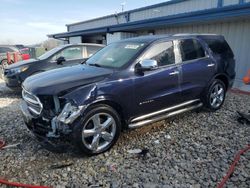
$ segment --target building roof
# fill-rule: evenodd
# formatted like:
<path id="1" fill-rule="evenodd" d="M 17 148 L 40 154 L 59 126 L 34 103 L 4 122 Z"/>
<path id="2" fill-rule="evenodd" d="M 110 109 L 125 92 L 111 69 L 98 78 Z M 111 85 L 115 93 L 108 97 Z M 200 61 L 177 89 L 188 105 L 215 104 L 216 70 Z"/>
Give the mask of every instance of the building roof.
<path id="1" fill-rule="evenodd" d="M 86 29 L 75 31 L 60 33 L 48 35 L 49 37 L 58 38 L 64 38 L 84 35 L 88 35 L 102 33 L 125 32 L 131 32 L 142 29 L 151 29 L 156 27 L 176 25 L 194 23 L 204 23 L 208 21 L 216 21 L 221 20 L 238 18 L 246 16 L 250 16 L 250 3 L 243 3 L 222 7 L 218 3 L 218 7 L 209 9 L 190 12 L 173 15 L 159 17 L 130 22 L 94 28 L 90 29 Z M 170 2 L 160 3 L 160 4 L 175 3 L 183 2 L 183 0 L 175 0 Z M 148 7 L 143 7 L 143 8 L 132 10 L 129 12 L 140 10 Z M 71 24 L 72 25 L 84 23 L 84 22 L 77 23 Z M 159 7 L 159 4 L 158 4 L 149 7 L 155 6 Z M 89 22 L 93 20 L 89 20 L 85 22 Z M 219 3 L 222 0 L 218 0 Z M 124 14 L 127 12 L 122 13 L 120 14 Z"/>
<path id="2" fill-rule="evenodd" d="M 168 0 L 168 1 L 160 3 L 159 3 L 152 5 L 143 7 L 130 10 L 122 12 L 115 14 L 111 14 L 109 15 L 96 18 L 83 21 L 73 23 L 69 24 L 66 24 L 66 26 L 69 26 L 76 25 L 84 23 L 93 21 L 104 18 L 109 18 L 109 17 L 122 15 L 130 13 L 144 10 L 158 7 L 168 5 L 175 4 L 186 1 L 187 0 Z"/>

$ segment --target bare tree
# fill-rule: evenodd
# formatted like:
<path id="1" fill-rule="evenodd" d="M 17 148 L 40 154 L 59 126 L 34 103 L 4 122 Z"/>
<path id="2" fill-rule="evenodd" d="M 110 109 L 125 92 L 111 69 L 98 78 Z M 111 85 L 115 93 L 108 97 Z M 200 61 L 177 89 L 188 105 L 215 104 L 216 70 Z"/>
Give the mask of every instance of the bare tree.
<path id="1" fill-rule="evenodd" d="M 42 46 L 47 50 L 53 49 L 54 48 L 60 45 L 62 45 L 62 41 L 54 39 L 48 39 L 42 43 Z"/>

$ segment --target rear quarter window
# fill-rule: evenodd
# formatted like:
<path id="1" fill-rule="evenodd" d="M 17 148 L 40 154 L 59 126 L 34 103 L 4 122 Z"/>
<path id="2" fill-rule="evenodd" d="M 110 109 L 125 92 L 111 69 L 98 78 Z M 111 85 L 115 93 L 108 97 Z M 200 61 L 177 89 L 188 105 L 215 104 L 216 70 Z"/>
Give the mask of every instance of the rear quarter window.
<path id="1" fill-rule="evenodd" d="M 230 47 L 226 41 L 224 40 L 207 39 L 205 39 L 205 41 L 208 45 L 210 49 L 211 49 L 213 53 L 220 55 L 230 57 L 228 58 L 233 58 L 234 56 L 232 51 Z"/>

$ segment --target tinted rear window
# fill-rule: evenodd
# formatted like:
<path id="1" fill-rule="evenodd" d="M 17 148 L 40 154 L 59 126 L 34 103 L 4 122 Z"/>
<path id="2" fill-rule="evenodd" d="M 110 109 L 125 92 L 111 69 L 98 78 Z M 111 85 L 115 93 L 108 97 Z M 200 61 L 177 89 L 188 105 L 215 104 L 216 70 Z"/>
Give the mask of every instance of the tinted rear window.
<path id="1" fill-rule="evenodd" d="M 207 39 L 204 39 L 205 41 L 208 45 L 211 50 L 216 54 L 217 54 L 229 57 L 231 58 L 234 57 L 233 53 L 230 47 L 226 41 L 224 40 Z"/>

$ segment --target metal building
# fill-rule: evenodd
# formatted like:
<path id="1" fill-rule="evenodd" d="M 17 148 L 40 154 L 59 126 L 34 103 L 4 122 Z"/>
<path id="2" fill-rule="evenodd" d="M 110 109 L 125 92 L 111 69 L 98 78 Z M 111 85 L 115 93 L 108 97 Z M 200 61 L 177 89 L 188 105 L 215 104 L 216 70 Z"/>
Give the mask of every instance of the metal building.
<path id="1" fill-rule="evenodd" d="M 250 0 L 174 0 L 166 2 L 111 15 L 76 23 L 66 25 L 68 32 L 48 35 L 50 37 L 67 40 L 70 43 L 77 43 L 84 42 L 108 44 L 115 41 L 131 37 L 146 35 L 186 33 L 214 33 L 224 35 L 226 39 L 232 48 L 235 54 L 237 63 L 236 68 L 236 73 L 237 73 L 234 87 L 244 90 L 250 91 L 249 86 L 245 86 L 242 81 L 243 77 L 250 68 Z"/>

